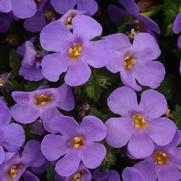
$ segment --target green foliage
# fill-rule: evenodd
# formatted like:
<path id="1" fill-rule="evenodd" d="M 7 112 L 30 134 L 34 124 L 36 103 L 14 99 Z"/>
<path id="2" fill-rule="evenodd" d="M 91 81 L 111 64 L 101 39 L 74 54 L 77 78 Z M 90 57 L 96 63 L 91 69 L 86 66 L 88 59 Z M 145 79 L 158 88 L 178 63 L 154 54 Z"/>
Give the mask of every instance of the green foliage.
<path id="1" fill-rule="evenodd" d="M 176 123 L 177 126 L 180 130 L 181 128 L 181 106 L 177 105 L 176 104 L 175 111 L 173 113 L 173 118 Z"/>

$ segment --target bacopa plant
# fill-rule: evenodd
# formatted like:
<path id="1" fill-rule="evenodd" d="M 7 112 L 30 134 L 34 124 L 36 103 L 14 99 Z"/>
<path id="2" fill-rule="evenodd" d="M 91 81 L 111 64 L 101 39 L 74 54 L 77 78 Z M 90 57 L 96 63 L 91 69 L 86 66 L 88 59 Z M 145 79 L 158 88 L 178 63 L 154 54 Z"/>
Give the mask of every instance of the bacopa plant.
<path id="1" fill-rule="evenodd" d="M 181 62 L 181 0 L 175 0 L 0 0 L 0 181 L 129 181 L 181 181 Z"/>

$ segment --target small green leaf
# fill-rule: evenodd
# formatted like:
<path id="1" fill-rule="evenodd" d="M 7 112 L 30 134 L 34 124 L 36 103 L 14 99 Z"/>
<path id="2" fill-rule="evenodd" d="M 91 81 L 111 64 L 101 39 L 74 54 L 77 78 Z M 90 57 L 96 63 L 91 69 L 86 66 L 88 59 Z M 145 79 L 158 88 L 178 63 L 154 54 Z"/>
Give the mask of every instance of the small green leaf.
<path id="1" fill-rule="evenodd" d="M 176 105 L 175 111 L 173 113 L 173 118 L 175 121 L 178 128 L 181 129 L 181 107 L 178 105 Z"/>

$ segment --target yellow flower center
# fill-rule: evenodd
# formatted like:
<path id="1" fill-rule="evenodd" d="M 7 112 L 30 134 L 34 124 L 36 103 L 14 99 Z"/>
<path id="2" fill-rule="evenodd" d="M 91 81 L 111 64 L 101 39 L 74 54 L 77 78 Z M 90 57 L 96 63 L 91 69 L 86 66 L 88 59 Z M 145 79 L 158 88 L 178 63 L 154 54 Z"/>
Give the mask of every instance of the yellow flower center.
<path id="1" fill-rule="evenodd" d="M 141 114 L 135 114 L 133 115 L 134 125 L 136 128 L 143 129 L 147 127 L 147 122 Z"/>
<path id="2" fill-rule="evenodd" d="M 163 165 L 167 163 L 169 159 L 168 154 L 162 151 L 156 151 L 154 154 L 155 163 L 159 165 Z"/>
<path id="3" fill-rule="evenodd" d="M 7 176 L 12 179 L 16 178 L 19 171 L 22 167 L 22 165 L 20 164 L 16 164 L 12 166 L 12 168 L 11 166 L 7 172 Z"/>
<path id="4" fill-rule="evenodd" d="M 142 22 L 139 20 L 135 20 L 134 23 L 135 28 L 138 32 L 138 30 L 143 30 L 144 29 L 144 25 L 143 22 Z"/>
<path id="5" fill-rule="evenodd" d="M 73 60 L 77 60 L 79 57 L 82 51 L 82 45 L 79 43 L 74 43 L 72 47 L 70 48 L 69 48 L 68 52 L 71 59 Z"/>
<path id="6" fill-rule="evenodd" d="M 136 63 L 136 61 L 134 57 L 130 55 L 126 55 L 128 56 L 125 56 L 124 61 L 124 67 L 126 71 L 130 71 Z"/>
<path id="7" fill-rule="evenodd" d="M 73 19 L 76 15 L 76 13 L 72 13 L 72 14 L 68 16 L 65 20 L 65 23 L 64 21 L 65 26 L 71 26 L 72 25 L 72 21 Z"/>
<path id="8" fill-rule="evenodd" d="M 44 12 L 44 16 L 47 22 L 50 23 L 53 19 L 55 15 L 55 12 L 51 9 L 46 9 Z"/>
<path id="9" fill-rule="evenodd" d="M 51 100 L 52 102 L 52 96 L 50 95 L 46 95 L 40 94 L 42 95 L 35 96 L 35 104 L 38 106 L 44 106 L 50 102 Z"/>
<path id="10" fill-rule="evenodd" d="M 75 148 L 79 148 L 84 145 L 84 138 L 81 136 L 77 136 L 73 137 L 73 139 L 71 141 L 72 146 Z"/>
<path id="11" fill-rule="evenodd" d="M 81 181 L 81 178 L 84 173 L 84 171 L 82 170 L 78 172 L 77 172 L 71 177 L 71 181 Z"/>

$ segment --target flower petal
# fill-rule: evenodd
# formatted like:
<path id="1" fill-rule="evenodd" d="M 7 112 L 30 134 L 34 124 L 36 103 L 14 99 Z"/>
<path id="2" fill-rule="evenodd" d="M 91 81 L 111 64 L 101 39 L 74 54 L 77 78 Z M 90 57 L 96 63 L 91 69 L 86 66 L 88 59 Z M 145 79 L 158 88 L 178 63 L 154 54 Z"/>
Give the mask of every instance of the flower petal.
<path id="1" fill-rule="evenodd" d="M 167 108 L 167 102 L 165 98 L 162 94 L 157 91 L 153 90 L 150 89 L 143 92 L 141 96 L 141 100 L 139 106 L 146 119 L 155 119 L 161 117 L 166 112 Z"/>
<path id="2" fill-rule="evenodd" d="M 20 123 L 27 124 L 34 122 L 40 115 L 39 110 L 33 107 L 31 104 L 27 103 L 18 103 L 13 106 L 12 106 L 11 110 L 12 116 L 16 121 Z"/>
<path id="3" fill-rule="evenodd" d="M 2 164 L 5 159 L 5 152 L 2 146 L 0 146 L 0 164 Z"/>
<path id="4" fill-rule="evenodd" d="M 103 145 L 98 143 L 93 143 L 93 142 L 91 143 L 87 143 L 83 149 L 82 151 L 81 158 L 84 164 L 87 168 L 92 169 L 96 168 L 101 165 L 101 163 L 104 159 L 106 155 L 106 149 Z"/>
<path id="5" fill-rule="evenodd" d="M 110 56 L 111 52 L 108 46 L 107 41 L 103 40 L 99 40 L 97 41 L 91 41 L 89 44 L 89 46 L 85 47 L 84 46 L 85 50 L 83 53 L 82 59 L 83 59 L 91 66 L 95 68 L 99 68 L 103 67 L 107 64 L 111 57 Z"/>
<path id="6" fill-rule="evenodd" d="M 52 53 L 54 54 L 49 54 L 44 57 L 41 64 L 42 68 L 42 73 L 44 77 L 50 81 L 51 81 L 55 82 L 59 80 L 60 75 L 61 75 L 64 71 L 65 73 L 68 67 L 69 61 L 65 56 L 64 57 L 62 53 Z"/>
<path id="7" fill-rule="evenodd" d="M 11 113 L 4 101 L 1 99 L 0 100 L 0 125 L 5 125 L 9 123 L 11 119 Z"/>
<path id="8" fill-rule="evenodd" d="M 19 18 L 28 18 L 33 16 L 34 14 L 35 16 L 36 10 L 36 5 L 34 1 L 34 0 L 23 1 L 21 0 L 11 0 L 12 4 L 12 10 L 15 16 Z"/>
<path id="9" fill-rule="evenodd" d="M 147 157 L 151 155 L 154 150 L 154 145 L 150 137 L 149 136 L 149 135 L 143 133 L 141 134 L 137 134 L 132 137 L 128 144 L 128 150 L 131 155 L 136 158 L 140 158 L 139 159 Z"/>
<path id="10" fill-rule="evenodd" d="M 84 41 L 85 40 L 90 40 L 96 37 L 101 35 L 102 33 L 102 28 L 100 24 L 95 20 L 91 17 L 84 15 L 78 15 L 73 19 L 72 23 L 73 29 L 73 33 L 75 36 L 82 37 Z"/>
<path id="11" fill-rule="evenodd" d="M 67 30 L 61 22 L 57 21 L 53 21 L 43 28 L 40 34 L 40 41 L 43 48 L 49 51 L 61 52 L 64 53 L 67 48 L 67 51 L 69 47 L 69 43 L 74 40 L 73 39 L 71 32 Z"/>
<path id="12" fill-rule="evenodd" d="M 29 171 L 25 171 L 23 175 L 24 181 L 40 181 L 38 177 Z"/>
<path id="13" fill-rule="evenodd" d="M 138 56 L 140 61 L 153 60 L 157 59 L 159 56 L 161 52 L 159 47 L 158 44 L 153 36 L 148 33 L 139 33 L 135 35 L 133 43 L 133 48 L 135 52 L 136 49 L 137 53 L 137 57 Z M 138 53 L 139 51 L 139 55 Z"/>
<path id="14" fill-rule="evenodd" d="M 120 148 L 126 145 L 130 139 L 133 134 L 134 129 L 132 125 L 132 120 L 128 118 L 123 118 L 123 117 L 121 118 L 111 118 L 105 123 L 107 127 L 107 133 L 106 140 L 109 145 L 115 148 Z"/>
<path id="15" fill-rule="evenodd" d="M 73 93 L 71 87 L 70 87 L 64 83 L 64 84 L 57 88 L 58 93 L 59 95 L 59 99 L 55 101 L 57 101 L 57 106 L 61 109 L 66 110 L 64 111 L 69 111 L 73 109 L 75 105 L 75 103 Z"/>
<path id="16" fill-rule="evenodd" d="M 181 31 L 181 25 L 180 27 L 181 23 L 181 13 L 179 13 L 176 17 L 173 24 L 173 29 L 174 33 L 180 33 Z"/>
<path id="17" fill-rule="evenodd" d="M 108 98 L 107 102 L 109 107 L 111 111 L 115 113 L 123 116 L 127 115 L 131 115 L 134 112 L 138 110 L 137 96 L 135 92 L 130 88 L 126 87 L 120 87 L 122 88 L 118 88 L 112 92 L 110 96 Z"/>
<path id="18" fill-rule="evenodd" d="M 3 145 L 8 151 L 13 152 L 18 150 L 23 144 L 25 140 L 25 134 L 23 128 L 18 124 L 12 123 L 6 126 L 3 126 L 3 129 L 2 127 L 1 132 L 2 136 L 0 140 L 1 141 L 1 145 Z"/>
<path id="19" fill-rule="evenodd" d="M 96 0 L 90 0 L 92 1 L 88 0 L 77 0 L 77 8 L 78 10 L 82 10 L 86 12 L 90 15 L 91 15 L 95 14 L 98 8 L 98 4 L 97 4 Z"/>
<path id="20" fill-rule="evenodd" d="M 12 7 L 11 0 L 1 0 L 0 3 L 0 12 L 7 13 L 11 11 L 12 9 Z"/>
<path id="21" fill-rule="evenodd" d="M 80 60 L 76 61 L 78 62 L 71 62 L 73 63 L 69 66 L 64 79 L 67 84 L 71 86 L 78 86 L 83 84 L 88 81 L 91 75 L 91 70 L 89 66 L 84 62 Z"/>
<path id="22" fill-rule="evenodd" d="M 58 135 L 48 134 L 50 135 L 46 135 L 43 139 L 41 145 L 41 150 L 44 155 L 47 159 L 47 160 L 52 161 L 58 160 L 57 159 L 65 154 L 68 148 L 68 146 L 65 139 L 62 136 Z"/>
<path id="23" fill-rule="evenodd" d="M 107 129 L 103 122 L 101 120 L 94 116 L 88 116 L 84 117 L 81 124 L 81 128 L 80 128 L 84 133 L 84 134 L 86 137 L 86 141 L 100 141 L 105 138 L 107 131 Z"/>
<path id="24" fill-rule="evenodd" d="M 69 176 L 73 174 L 78 169 L 81 159 L 80 161 L 80 157 L 78 153 L 78 152 L 69 151 L 68 153 L 56 163 L 56 167 L 55 168 L 56 172 L 62 176 Z"/>
<path id="25" fill-rule="evenodd" d="M 145 180 L 141 172 L 139 172 L 136 168 L 132 167 L 126 167 L 123 171 L 122 173 L 122 177 L 124 181 L 145 181 Z"/>
<path id="26" fill-rule="evenodd" d="M 149 132 L 150 136 L 154 142 L 160 146 L 164 146 L 170 143 L 174 137 L 176 132 L 176 127 L 174 123 L 172 121 L 165 117 L 166 118 L 161 118 L 154 120 L 150 122 L 149 123 Z"/>
<path id="27" fill-rule="evenodd" d="M 56 11 L 61 14 L 63 14 L 67 12 L 68 10 L 73 9 L 74 9 L 75 3 L 76 5 L 76 0 L 70 0 L 72 1 L 68 0 L 63 0 L 59 1 L 55 0 L 52 0 L 50 1 L 52 6 L 54 7 L 55 11 Z"/>
<path id="28" fill-rule="evenodd" d="M 135 77 L 139 83 L 143 86 L 147 86 L 152 88 L 154 89 L 158 87 L 159 87 L 165 76 L 165 69 L 162 63 L 161 63 L 157 61 L 152 61 L 145 64 L 140 64 L 139 66 L 135 66 Z"/>
<path id="29" fill-rule="evenodd" d="M 158 181 L 179 181 L 181 178 L 181 172 L 173 165 L 168 165 L 162 169 L 161 170 L 158 177 Z"/>

